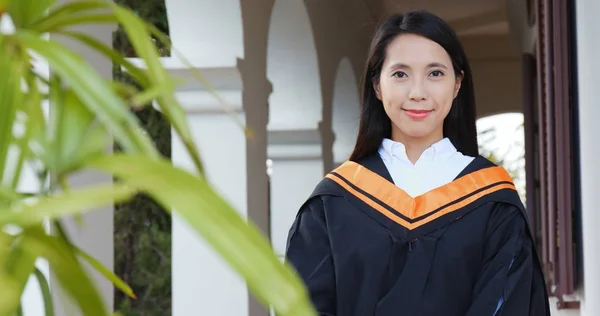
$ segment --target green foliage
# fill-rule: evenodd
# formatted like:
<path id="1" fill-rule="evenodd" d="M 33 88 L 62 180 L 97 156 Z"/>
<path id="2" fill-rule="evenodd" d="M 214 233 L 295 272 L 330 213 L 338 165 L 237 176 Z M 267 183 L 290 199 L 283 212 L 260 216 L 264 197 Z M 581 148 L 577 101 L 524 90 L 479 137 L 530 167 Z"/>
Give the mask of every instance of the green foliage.
<path id="1" fill-rule="evenodd" d="M 115 273 L 121 277 L 131 286 L 137 295 L 137 299 L 132 299 L 119 292 L 115 292 L 115 309 L 125 316 L 144 315 L 171 315 L 171 218 L 163 208 L 145 194 L 140 194 L 128 202 L 115 205 L 114 223 L 115 227 L 114 241 L 115 249 Z M 162 155 L 170 157 L 170 144 L 171 138 L 170 125 L 159 112 L 150 107 L 146 107 L 136 113 L 143 127 L 155 141 Z"/>
<path id="2" fill-rule="evenodd" d="M 115 309 L 125 316 L 134 315 L 162 316 L 171 314 L 171 246 L 170 219 L 161 223 L 160 216 L 154 216 L 162 211 L 155 203 L 144 196 L 138 196 L 131 203 L 120 206 L 115 215 L 115 263 L 116 273 L 124 279 L 134 290 L 138 297 L 134 300 L 121 293 L 115 293 Z"/>
<path id="3" fill-rule="evenodd" d="M 169 28 L 166 10 L 165 0 L 115 0 L 114 2 L 130 9 L 147 22 L 157 27 L 157 29 L 165 34 L 169 35 Z M 114 47 L 120 51 L 125 57 L 136 57 L 138 56 L 123 29 L 120 25 L 114 37 Z M 159 50 L 161 56 L 170 56 L 170 48 L 156 38 L 154 38 L 154 42 Z"/>
<path id="4" fill-rule="evenodd" d="M 77 1 L 50 8 L 51 1 L 0 0 L 0 13 L 17 17 L 16 31 L 9 34 L 0 33 L 0 66 L 3 72 L 0 78 L 0 107 L 4 111 L 0 119 L 0 223 L 0 315 L 21 315 L 21 296 L 30 275 L 40 278 L 48 315 L 52 315 L 49 295 L 44 276 L 35 269 L 34 262 L 39 259 L 46 259 L 55 278 L 51 289 L 60 288 L 69 302 L 84 315 L 110 315 L 83 263 L 87 263 L 115 285 L 123 293 L 135 299 L 135 293 L 128 284 L 74 244 L 62 225 L 62 219 L 68 216 L 78 216 L 92 209 L 116 202 L 129 209 L 123 216 L 140 216 L 132 221 L 138 231 L 168 229 L 170 212 L 174 212 L 207 241 L 224 260 L 245 279 L 253 295 L 265 305 L 271 306 L 278 315 L 315 315 L 305 288 L 290 267 L 280 262 L 258 228 L 246 221 L 218 195 L 204 177 L 202 164 L 183 110 L 174 95 L 174 81 L 160 63 L 159 52 L 150 35 L 162 41 L 165 48 L 171 45 L 154 25 L 148 24 L 131 11 L 109 1 Z M 122 54 L 84 34 L 74 31 L 80 25 L 119 22 L 132 48 L 149 68 L 140 70 L 128 63 Z M 81 56 L 54 38 L 57 33 L 89 47 L 125 68 L 138 87 L 131 84 L 106 80 Z M 168 235 L 136 235 L 131 247 L 134 258 L 125 250 L 119 259 L 132 265 L 134 271 L 145 262 L 168 265 L 163 249 L 168 249 Z M 183 142 L 197 170 L 190 172 L 173 166 L 165 154 L 167 145 L 153 142 L 149 130 L 165 135 L 164 129 L 172 129 Z M 91 170 L 112 175 L 116 180 L 115 185 L 102 185 L 71 189 L 68 179 Z M 154 297 L 156 287 L 162 292 L 167 286 L 163 279 L 150 279 L 157 271 L 143 270 L 129 280 L 148 297 Z M 17 186 L 24 166 L 32 167 L 39 176 L 40 190 L 26 195 L 18 191 Z M 141 108 L 139 103 L 153 101 L 169 124 L 144 129 L 143 124 L 160 121 L 151 107 Z M 30 65 L 37 58 L 44 58 L 50 66 L 50 78 L 41 77 Z M 118 145 L 115 153 L 105 151 L 105 145 L 112 138 Z M 46 120 L 42 101 L 48 98 L 52 115 Z M 148 310 L 139 314 L 151 314 L 168 304 L 153 307 L 145 300 Z M 137 283 L 142 275 L 150 278 L 147 282 Z M 120 306 L 127 310 L 128 302 L 122 299 Z M 127 242 L 132 235 L 121 237 Z M 48 33 L 51 40 L 43 39 Z"/>
<path id="5" fill-rule="evenodd" d="M 138 295 L 135 300 L 120 292 L 116 292 L 114 300 L 115 310 L 126 316 L 149 315 L 166 316 L 171 314 L 172 291 L 171 272 L 171 218 L 161 206 L 146 195 L 140 194 L 128 202 L 115 205 L 114 223 L 115 227 L 114 241 L 115 249 L 115 273 L 128 283 Z M 141 108 L 134 111 L 140 121 L 140 125 L 146 130 L 155 143 L 161 154 L 167 158 L 171 157 L 171 125 L 163 115 L 149 104 L 143 104 Z M 168 34 L 168 25 L 164 0 L 118 0 L 114 2 L 129 8 L 164 33 Z M 113 49 L 130 58 L 137 56 L 123 28 L 119 27 L 113 37 Z M 135 86 L 139 90 L 140 84 L 120 69 L 119 65 L 115 64 L 113 74 L 114 80 Z M 171 52 L 159 41 L 154 41 L 161 56 L 168 56 Z M 120 151 L 119 145 L 115 143 L 115 150 Z"/>

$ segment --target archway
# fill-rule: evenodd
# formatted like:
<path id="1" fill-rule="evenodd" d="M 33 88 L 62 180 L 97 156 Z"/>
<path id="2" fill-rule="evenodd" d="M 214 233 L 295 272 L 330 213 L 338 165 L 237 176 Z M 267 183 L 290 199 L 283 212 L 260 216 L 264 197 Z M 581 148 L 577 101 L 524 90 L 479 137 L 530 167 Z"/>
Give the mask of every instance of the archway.
<path id="1" fill-rule="evenodd" d="M 338 67 L 335 79 L 333 97 L 333 105 L 332 128 L 335 135 L 335 139 L 333 147 L 334 163 L 336 166 L 348 159 L 353 149 L 353 146 L 358 130 L 360 114 L 360 102 L 356 78 L 351 64 L 348 58 L 343 58 Z"/>
<path id="2" fill-rule="evenodd" d="M 267 76 L 273 87 L 273 92 L 269 99 L 269 130 L 296 130 L 315 129 L 322 116 L 321 112 L 322 102 L 321 89 L 316 49 L 309 17 L 303 1 L 289 1 L 277 0 L 274 5 L 270 23 L 268 43 Z"/>
<path id="3" fill-rule="evenodd" d="M 274 5 L 270 21 L 267 51 L 267 77 L 274 88 L 269 100 L 268 147 L 268 155 L 270 166 L 270 212 L 271 238 L 275 252 L 283 258 L 288 233 L 298 209 L 323 176 L 323 163 L 320 133 L 318 127 L 322 117 L 322 97 L 318 58 L 309 16 L 303 1 L 277 0 Z"/>
<path id="4" fill-rule="evenodd" d="M 170 31 L 173 47 L 182 53 L 191 62 L 194 67 L 213 67 L 236 66 L 237 58 L 244 57 L 244 48 L 243 29 L 240 0 L 219 0 L 217 5 L 208 1 L 166 0 L 166 5 Z M 178 63 L 177 54 L 172 54 L 173 62 Z M 218 29 L 218 34 L 214 32 Z"/>
<path id="5" fill-rule="evenodd" d="M 513 178 L 518 191 L 524 202 L 526 198 L 525 146 L 524 143 L 524 117 L 522 113 L 502 113 L 479 118 L 477 121 L 478 138 L 481 155 L 490 159 L 506 168 Z"/>

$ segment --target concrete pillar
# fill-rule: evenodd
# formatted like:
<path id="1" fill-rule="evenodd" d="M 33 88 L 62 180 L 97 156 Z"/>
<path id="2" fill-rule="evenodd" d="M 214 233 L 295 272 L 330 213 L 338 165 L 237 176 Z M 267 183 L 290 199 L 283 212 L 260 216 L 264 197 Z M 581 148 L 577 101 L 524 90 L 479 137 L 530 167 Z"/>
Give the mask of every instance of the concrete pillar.
<path id="1" fill-rule="evenodd" d="M 232 113 L 226 111 L 210 93 L 199 86 L 186 85 L 177 92 L 177 97 L 186 111 L 191 130 L 198 147 L 208 180 L 223 197 L 245 218 L 247 213 L 247 194 L 246 139 L 243 127 L 238 124 L 238 120 L 244 123 L 245 119 L 241 101 L 242 96 L 239 75 L 236 68 L 222 68 L 215 71 L 206 70 L 201 73 L 213 82 L 220 81 L 225 87 L 217 85 L 217 93 L 227 101 L 231 108 Z M 248 293 L 245 282 L 229 266 L 207 243 L 180 218 L 174 214 L 172 232 L 172 286 L 173 316 L 181 316 L 193 314 L 244 316 L 248 314 Z M 182 142 L 173 130 L 172 155 L 173 164 L 193 171 L 195 168 Z M 187 70 L 170 69 L 171 74 L 176 77 L 183 77 Z"/>
<path id="2" fill-rule="evenodd" d="M 597 209 L 600 204 L 600 196 L 597 191 L 600 184 L 600 167 L 596 159 L 600 156 L 600 143 L 597 138 L 600 133 L 600 127 L 597 123 L 597 119 L 600 115 L 600 109 L 597 104 L 597 100 L 600 99 L 600 93 L 594 80 L 595 76 L 600 70 L 600 66 L 597 62 L 597 53 L 600 49 L 600 43 L 597 35 L 600 31 L 600 21 L 597 16 L 600 11 L 600 2 L 593 0 L 580 0 L 575 3 L 576 13 L 577 72 L 579 121 L 580 151 L 581 189 L 584 272 L 584 282 L 582 308 L 582 316 L 600 315 L 600 262 L 600 244 L 598 240 L 597 229 L 600 224 L 600 214 Z"/>
<path id="3" fill-rule="evenodd" d="M 268 132 L 268 156 L 272 161 L 272 169 L 270 185 L 271 191 L 270 201 L 271 215 L 271 237 L 274 250 L 279 257 L 283 258 L 289 229 L 301 205 L 309 196 L 324 175 L 321 143 L 319 130 L 295 130 Z"/>
<path id="4" fill-rule="evenodd" d="M 244 53 L 240 0 L 224 0 L 217 3 L 211 0 L 166 0 L 172 45 L 214 86 L 218 93 L 232 108 L 230 113 L 186 71 L 177 53 L 172 52 L 171 57 L 164 60 L 164 64 L 173 76 L 190 78 L 189 84 L 178 88 L 177 97 L 187 112 L 188 120 L 203 162 L 207 178 L 219 193 L 243 216 L 247 217 L 247 140 L 242 126 L 238 125 L 238 121 L 245 125 L 245 117 L 242 105 L 242 86 L 237 64 Z M 174 214 L 172 228 L 172 316 L 185 316 L 193 314 L 224 316 L 248 316 L 248 291 L 245 283 L 206 242 Z M 192 164 L 181 142 L 174 132 L 172 147 L 172 160 L 174 165 L 192 169 Z"/>
<path id="5" fill-rule="evenodd" d="M 244 58 L 237 61 L 243 84 L 243 103 L 246 116 L 246 124 L 252 133 L 247 142 L 247 157 L 248 217 L 259 227 L 266 237 L 270 238 L 269 180 L 266 169 L 267 153 L 267 132 L 266 127 L 268 120 L 268 100 L 273 88 L 267 77 L 267 46 L 270 15 L 275 0 L 264 0 L 260 1 L 240 1 L 243 23 L 244 45 Z M 248 310 L 248 316 L 269 316 L 269 309 L 262 305 L 254 296 L 249 293 Z"/>

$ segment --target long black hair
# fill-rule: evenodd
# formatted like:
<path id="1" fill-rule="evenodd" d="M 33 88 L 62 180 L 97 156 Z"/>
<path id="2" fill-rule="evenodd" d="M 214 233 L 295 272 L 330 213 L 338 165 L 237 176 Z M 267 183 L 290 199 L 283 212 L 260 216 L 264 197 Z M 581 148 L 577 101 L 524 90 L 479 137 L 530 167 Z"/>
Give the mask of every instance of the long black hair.
<path id="1" fill-rule="evenodd" d="M 413 34 L 425 37 L 441 45 L 451 58 L 455 74 L 459 76 L 463 73 L 461 87 L 443 124 L 443 134 L 453 143 L 457 150 L 466 155 L 475 156 L 479 154 L 477 141 L 475 100 L 471 69 L 462 45 L 453 29 L 440 18 L 426 11 L 413 11 L 402 14 L 395 14 L 383 21 L 378 28 L 371 43 L 370 49 L 362 82 L 361 115 L 358 136 L 353 152 L 349 159 L 355 161 L 376 152 L 383 139 L 391 137 L 391 121 L 385 111 L 382 103 L 377 97 L 373 86 L 379 79 L 383 63 L 386 57 L 386 50 L 389 44 L 398 36 L 404 34 Z"/>

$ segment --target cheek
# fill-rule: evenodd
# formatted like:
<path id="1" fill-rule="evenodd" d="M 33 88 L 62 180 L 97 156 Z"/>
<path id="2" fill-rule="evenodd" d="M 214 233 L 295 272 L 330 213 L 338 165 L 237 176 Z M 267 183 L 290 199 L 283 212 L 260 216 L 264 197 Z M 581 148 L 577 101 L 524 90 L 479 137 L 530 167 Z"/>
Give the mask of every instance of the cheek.
<path id="1" fill-rule="evenodd" d="M 436 105 L 437 105 L 440 110 L 449 111 L 450 108 L 454 99 L 454 86 L 443 85 L 437 86 L 435 91 L 433 91 L 432 96 Z"/>
<path id="2" fill-rule="evenodd" d="M 382 81 L 380 87 L 381 99 L 385 106 L 389 106 L 404 102 L 408 93 L 406 87 L 401 84 L 388 81 Z"/>

